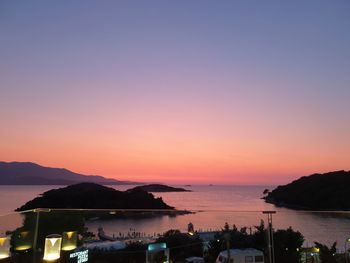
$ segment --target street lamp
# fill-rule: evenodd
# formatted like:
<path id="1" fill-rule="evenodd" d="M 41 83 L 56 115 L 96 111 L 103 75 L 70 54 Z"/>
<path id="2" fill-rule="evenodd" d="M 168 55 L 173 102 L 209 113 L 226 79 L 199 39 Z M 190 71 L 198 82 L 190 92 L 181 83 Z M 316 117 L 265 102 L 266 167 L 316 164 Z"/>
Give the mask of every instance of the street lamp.
<path id="1" fill-rule="evenodd" d="M 348 242 L 350 242 L 350 238 L 346 238 L 345 243 L 345 254 L 344 252 L 345 256 L 345 262 L 348 263 L 348 259 L 347 246 Z"/>

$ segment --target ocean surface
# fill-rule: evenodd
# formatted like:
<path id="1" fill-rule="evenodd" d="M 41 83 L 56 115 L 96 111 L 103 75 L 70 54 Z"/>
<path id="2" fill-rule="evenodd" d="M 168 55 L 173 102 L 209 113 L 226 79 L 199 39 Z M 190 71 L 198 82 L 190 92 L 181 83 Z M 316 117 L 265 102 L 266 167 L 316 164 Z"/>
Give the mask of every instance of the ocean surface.
<path id="1" fill-rule="evenodd" d="M 98 227 L 102 227 L 107 235 L 117 235 L 131 231 L 135 231 L 152 235 L 163 232 L 169 229 L 179 229 L 186 232 L 188 222 L 192 222 L 196 230 L 214 230 L 221 229 L 226 221 L 231 226 L 254 228 L 254 226 L 259 225 L 261 220 L 267 221 L 267 216 L 261 212 L 268 209 L 277 211 L 273 216 L 273 225 L 275 229 L 284 229 L 290 226 L 295 230 L 300 231 L 305 237 L 305 245 L 312 246 L 314 241 L 329 244 L 337 240 L 339 250 L 343 249 L 346 238 L 350 237 L 350 213 L 344 212 L 322 212 L 296 211 L 291 209 L 275 207 L 274 205 L 266 203 L 261 198 L 265 188 L 272 190 L 275 186 L 215 186 L 193 185 L 191 186 L 180 186 L 193 191 L 191 192 L 153 193 L 157 197 L 162 197 L 166 203 L 179 209 L 194 210 L 196 213 L 172 217 L 162 216 L 153 218 L 133 219 L 96 220 L 87 222 L 89 230 L 96 233 Z M 0 223 L 0 234 L 21 224 L 21 217 L 12 213 L 14 209 L 44 192 L 48 190 L 63 186 L 0 186 Z M 116 186 L 115 189 L 125 190 L 134 186 Z"/>

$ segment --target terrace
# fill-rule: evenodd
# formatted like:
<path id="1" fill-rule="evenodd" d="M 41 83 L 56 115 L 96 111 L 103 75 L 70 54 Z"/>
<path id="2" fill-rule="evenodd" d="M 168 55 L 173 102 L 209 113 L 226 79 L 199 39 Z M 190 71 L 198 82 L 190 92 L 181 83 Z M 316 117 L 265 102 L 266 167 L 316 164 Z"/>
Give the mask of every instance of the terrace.
<path id="1" fill-rule="evenodd" d="M 348 232 L 345 228 L 350 216 L 349 212 L 320 212 L 298 211 L 297 218 L 306 222 L 309 216 L 321 218 L 323 223 L 310 225 L 306 224 L 303 229 L 296 229 L 294 225 L 284 226 L 284 221 L 289 212 L 261 211 L 230 211 L 216 210 L 186 211 L 182 214 L 174 214 L 172 210 L 147 210 L 59 209 L 35 209 L 27 211 L 7 214 L 0 217 L 0 262 L 34 262 L 75 262 L 79 263 L 86 262 L 96 263 L 109 262 L 263 262 L 271 263 L 306 262 L 347 262 L 347 244 L 349 240 L 346 236 Z M 342 219 L 344 224 L 335 229 L 332 221 Z M 338 241 L 338 246 L 332 250 L 333 241 Z M 218 220 L 223 224 L 217 225 Z"/>

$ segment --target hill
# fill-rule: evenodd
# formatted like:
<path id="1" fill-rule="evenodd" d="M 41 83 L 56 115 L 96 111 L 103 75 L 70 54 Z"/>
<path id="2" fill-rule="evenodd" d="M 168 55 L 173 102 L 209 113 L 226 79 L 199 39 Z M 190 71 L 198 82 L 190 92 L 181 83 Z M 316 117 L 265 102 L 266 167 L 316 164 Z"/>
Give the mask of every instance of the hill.
<path id="1" fill-rule="evenodd" d="M 0 185 L 68 185 L 76 183 L 85 182 L 92 182 L 106 185 L 127 184 L 139 184 L 134 182 L 121 181 L 113 179 L 109 179 L 101 176 L 91 175 L 85 175 L 76 173 L 63 168 L 53 168 L 41 166 L 37 164 L 29 162 L 0 162 Z"/>
<path id="2" fill-rule="evenodd" d="M 126 191 L 141 190 L 148 192 L 190 192 L 190 190 L 187 190 L 183 188 L 178 188 L 160 184 L 151 184 L 147 185 L 144 185 L 138 186 L 128 190 Z"/>
<path id="3" fill-rule="evenodd" d="M 134 190 L 122 192 L 109 187 L 107 187 L 93 183 L 82 183 L 78 184 L 72 185 L 63 188 L 55 189 L 45 192 L 40 196 L 28 202 L 16 210 L 21 211 L 37 208 L 48 208 L 91 209 L 172 209 L 174 208 L 168 205 L 160 198 L 156 198 L 151 194 L 141 190 Z"/>
<path id="4" fill-rule="evenodd" d="M 271 192 L 264 198 L 266 202 L 276 204 L 274 205 L 298 209 L 323 210 L 350 210 L 350 197 L 349 193 L 350 177 L 350 171 L 336 171 L 334 172 L 330 172 L 323 174 L 314 174 L 309 176 L 301 177 L 300 179 L 296 180 L 289 184 L 283 186 L 279 186 Z"/>

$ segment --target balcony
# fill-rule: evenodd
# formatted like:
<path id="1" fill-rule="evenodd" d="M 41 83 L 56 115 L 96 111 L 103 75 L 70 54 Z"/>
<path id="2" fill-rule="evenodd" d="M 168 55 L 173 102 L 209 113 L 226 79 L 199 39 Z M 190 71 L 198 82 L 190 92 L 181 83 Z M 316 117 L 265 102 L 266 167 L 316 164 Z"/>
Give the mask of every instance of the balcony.
<path id="1" fill-rule="evenodd" d="M 347 262 L 346 254 L 350 231 L 350 212 L 318 212 L 281 210 L 277 212 L 213 210 L 180 211 L 168 210 L 124 210 L 50 209 L 44 208 L 0 216 L 0 263 L 15 262 L 74 262 L 78 263 L 87 262 L 95 263 L 114 262 L 269 262 L 273 263 L 304 262 Z M 331 247 L 336 240 L 337 246 Z"/>

